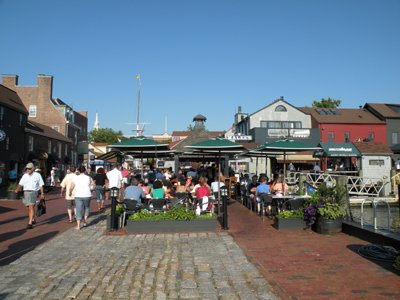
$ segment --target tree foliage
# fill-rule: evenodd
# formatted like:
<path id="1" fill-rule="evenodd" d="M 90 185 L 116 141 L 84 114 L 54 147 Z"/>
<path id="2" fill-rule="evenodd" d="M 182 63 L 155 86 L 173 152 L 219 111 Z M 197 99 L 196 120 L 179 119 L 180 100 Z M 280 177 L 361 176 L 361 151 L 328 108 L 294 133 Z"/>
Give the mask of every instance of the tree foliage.
<path id="1" fill-rule="evenodd" d="M 312 106 L 312 107 L 317 108 L 335 108 L 339 107 L 342 101 L 330 98 L 324 99 L 326 98 L 323 98 L 319 101 L 313 101 Z"/>
<path id="2" fill-rule="evenodd" d="M 124 137 L 122 132 L 120 131 L 114 131 L 113 129 L 109 128 L 98 128 L 100 129 L 95 129 L 89 132 L 88 134 L 88 138 L 89 142 L 101 143 L 114 144 L 127 139 L 127 138 Z"/>

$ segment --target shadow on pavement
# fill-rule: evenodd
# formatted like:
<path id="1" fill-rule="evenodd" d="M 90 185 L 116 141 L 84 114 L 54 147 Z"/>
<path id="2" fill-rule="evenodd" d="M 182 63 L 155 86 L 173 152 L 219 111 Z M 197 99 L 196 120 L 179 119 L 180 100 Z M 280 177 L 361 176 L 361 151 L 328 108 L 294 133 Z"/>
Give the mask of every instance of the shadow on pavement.
<path id="1" fill-rule="evenodd" d="M 13 219 L 8 219 L 4 221 L 0 221 L 0 225 L 1 225 L 12 222 L 21 220 L 26 219 L 27 219 L 27 216 L 19 216 L 21 217 L 11 218 Z"/>
<path id="2" fill-rule="evenodd" d="M 9 239 L 11 239 L 19 236 L 26 232 L 26 229 L 19 229 L 21 230 L 12 231 L 0 234 L 0 241 L 3 242 Z"/>
<path id="3" fill-rule="evenodd" d="M 0 266 L 6 265 L 16 260 L 25 254 L 29 252 L 39 245 L 52 238 L 57 235 L 60 231 L 52 231 L 35 237 L 16 242 L 10 245 L 8 249 L 0 254 Z"/>
<path id="4" fill-rule="evenodd" d="M 365 259 L 372 262 L 381 267 L 397 275 L 400 275 L 400 271 L 395 269 L 393 266 L 393 262 L 386 261 L 372 258 L 361 255 L 358 250 L 364 245 L 348 245 L 347 248 L 359 255 Z"/>
<path id="5" fill-rule="evenodd" d="M 9 212 L 15 210 L 16 210 L 16 209 L 4 207 L 2 206 L 0 206 L 0 213 L 4 213 Z"/>

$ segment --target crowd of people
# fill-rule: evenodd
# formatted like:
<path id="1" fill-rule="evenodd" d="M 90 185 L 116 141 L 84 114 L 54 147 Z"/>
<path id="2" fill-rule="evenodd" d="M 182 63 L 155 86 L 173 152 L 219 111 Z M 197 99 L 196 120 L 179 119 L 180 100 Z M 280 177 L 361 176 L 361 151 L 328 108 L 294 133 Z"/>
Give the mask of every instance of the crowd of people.
<path id="1" fill-rule="evenodd" d="M 249 208 L 256 212 L 261 213 L 261 201 L 263 201 L 263 195 L 271 194 L 277 196 L 282 196 L 288 193 L 289 188 L 282 175 L 275 173 L 271 181 L 266 174 L 254 175 L 250 178 L 249 174 L 244 174 L 240 182 L 240 187 L 241 195 L 248 204 Z M 267 214 L 271 213 L 271 202 L 270 200 L 264 204 L 266 204 Z"/>

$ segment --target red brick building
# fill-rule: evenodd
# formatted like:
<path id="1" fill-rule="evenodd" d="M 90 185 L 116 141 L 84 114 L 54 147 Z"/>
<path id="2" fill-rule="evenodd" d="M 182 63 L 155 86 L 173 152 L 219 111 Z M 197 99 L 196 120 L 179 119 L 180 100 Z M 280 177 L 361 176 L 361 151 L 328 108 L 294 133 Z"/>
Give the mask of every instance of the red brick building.
<path id="1" fill-rule="evenodd" d="M 312 127 L 315 128 L 319 128 L 321 137 L 320 136 L 321 142 L 333 142 L 338 143 L 359 141 L 366 140 L 385 143 L 387 142 L 386 127 L 386 122 L 379 119 L 367 110 L 362 108 L 358 109 L 331 109 L 319 108 L 303 107 L 299 109 L 306 113 L 311 115 Z"/>
<path id="2" fill-rule="evenodd" d="M 18 75 L 3 75 L 2 80 L 3 85 L 17 92 L 23 103 L 29 113 L 28 120 L 46 126 L 52 129 L 68 139 L 71 142 L 63 144 L 61 150 L 57 149 L 55 156 L 58 163 L 65 168 L 65 160 L 73 164 L 77 164 L 83 161 L 83 155 L 88 153 L 87 146 L 87 129 L 88 125 L 87 112 L 75 112 L 72 107 L 60 99 L 54 98 L 52 94 L 53 90 L 53 76 L 47 75 L 38 75 L 37 80 L 37 85 L 33 86 L 18 86 Z"/>

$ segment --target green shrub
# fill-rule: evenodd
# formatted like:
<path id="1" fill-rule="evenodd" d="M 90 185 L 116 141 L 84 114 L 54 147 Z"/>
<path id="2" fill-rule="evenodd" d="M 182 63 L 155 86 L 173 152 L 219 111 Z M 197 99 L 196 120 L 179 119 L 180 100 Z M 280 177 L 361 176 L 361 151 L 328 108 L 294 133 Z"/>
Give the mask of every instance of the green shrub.
<path id="1" fill-rule="evenodd" d="M 304 217 L 304 213 L 303 209 L 298 209 L 300 210 L 288 211 L 290 210 L 285 211 L 281 211 L 278 215 L 279 218 L 298 218 L 303 219 Z"/>
<path id="2" fill-rule="evenodd" d="M 173 220 L 182 220 L 205 219 L 209 219 L 216 218 L 216 214 L 207 214 L 199 216 L 196 216 L 195 211 L 190 210 L 183 206 L 179 207 L 175 207 L 171 209 L 164 212 L 158 213 L 154 213 L 147 211 L 143 210 L 137 213 L 130 215 L 129 218 L 131 220 L 146 220 L 150 221 Z"/>

